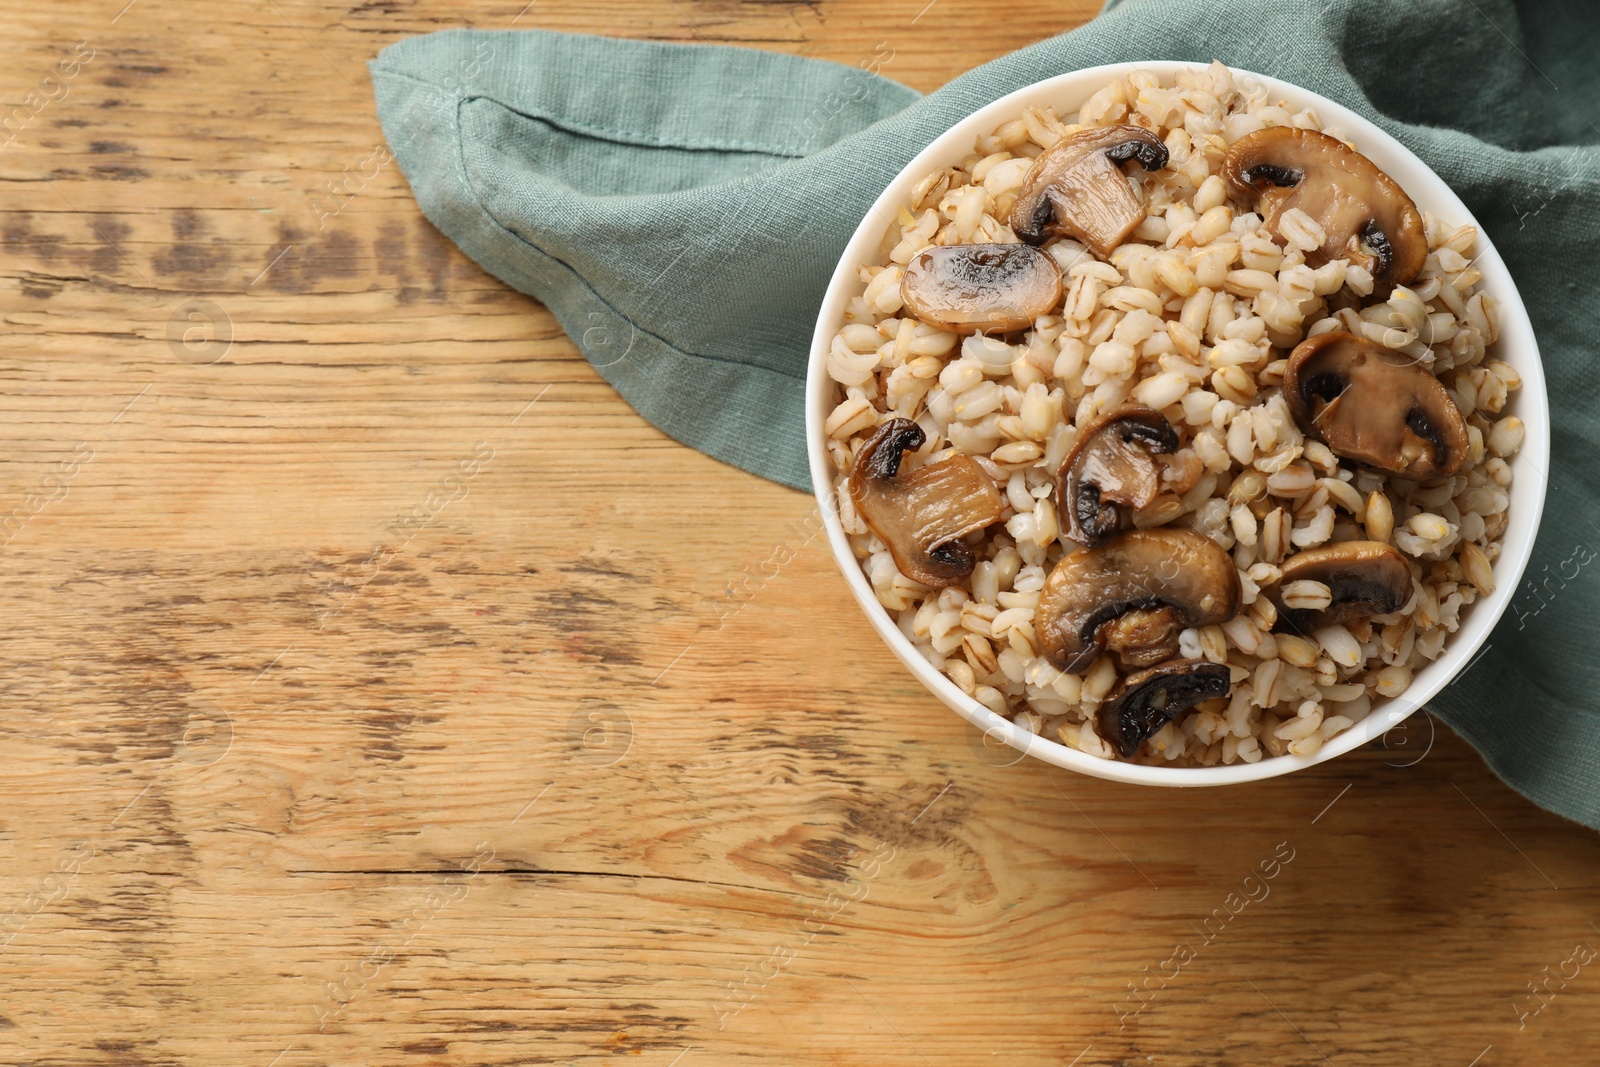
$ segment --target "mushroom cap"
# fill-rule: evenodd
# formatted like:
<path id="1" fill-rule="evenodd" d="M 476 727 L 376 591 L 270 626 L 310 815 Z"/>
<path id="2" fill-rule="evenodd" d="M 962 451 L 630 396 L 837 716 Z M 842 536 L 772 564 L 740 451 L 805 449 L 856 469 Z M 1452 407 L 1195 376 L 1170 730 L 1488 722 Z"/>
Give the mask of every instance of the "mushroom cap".
<path id="1" fill-rule="evenodd" d="M 1411 598 L 1414 587 L 1409 563 L 1397 549 L 1382 542 L 1354 541 L 1328 544 L 1299 552 L 1282 563 L 1280 583 L 1263 590 L 1279 610 L 1277 628 L 1305 635 L 1322 627 L 1349 622 L 1374 615 L 1387 615 L 1401 610 Z M 1281 601 L 1281 588 L 1287 584 L 1303 580 L 1316 581 L 1327 585 L 1333 599 L 1328 607 L 1320 610 L 1286 608 Z"/>
<path id="2" fill-rule="evenodd" d="M 1309 260 L 1315 264 L 1339 257 L 1367 266 L 1379 283 L 1404 284 L 1416 277 L 1427 257 L 1428 247 L 1421 215 L 1407 193 L 1372 161 L 1329 134 L 1282 125 L 1256 131 L 1235 141 L 1224 157 L 1222 172 L 1230 186 L 1243 197 L 1253 197 L 1268 229 L 1276 234 L 1281 213 L 1297 207 L 1322 225 L 1326 240 Z M 1362 251 L 1361 241 L 1372 251 Z"/>
<path id="3" fill-rule="evenodd" d="M 1169 153 L 1164 143 L 1151 131 L 1130 124 L 1088 128 L 1066 136 L 1038 157 L 1026 177 L 1010 218 L 1011 229 L 1024 241 L 1038 245 L 1053 235 L 1062 234 L 1081 239 L 1099 256 L 1108 256 L 1147 215 L 1117 164 L 1135 159 L 1148 171 L 1166 167 Z"/>
<path id="4" fill-rule="evenodd" d="M 910 419 L 894 418 L 882 424 L 860 448 L 848 484 L 851 500 L 862 519 L 887 546 L 901 574 L 924 585 L 937 588 L 954 584 L 971 573 L 976 561 L 971 548 L 960 539 L 1001 519 L 1003 504 L 992 478 L 969 456 L 961 455 L 905 473 L 900 472 L 902 451 L 920 448 L 926 439 L 923 429 Z"/>
<path id="5" fill-rule="evenodd" d="M 1192 530 L 1173 526 L 1123 532 L 1103 545 L 1073 552 L 1058 562 L 1046 581 L 1033 618 L 1041 653 L 1063 670 L 1076 671 L 1089 665 L 1105 648 L 1111 623 L 1130 613 L 1168 607 L 1181 628 L 1222 623 L 1238 613 L 1243 592 L 1232 558 L 1212 540 Z M 1166 626 L 1153 627 L 1151 639 L 1166 643 Z M 1136 647 L 1124 643 L 1123 656 Z"/>
<path id="6" fill-rule="evenodd" d="M 918 253 L 907 267 L 901 282 L 901 295 L 906 306 L 920 321 L 959 333 L 1011 332 L 1026 329 L 1058 304 L 1062 295 L 1062 271 L 1051 256 L 1030 245 L 1014 243 L 935 246 Z"/>
<path id="7" fill-rule="evenodd" d="M 1180 714 L 1205 701 L 1227 695 L 1231 687 L 1230 670 L 1226 664 L 1217 664 L 1201 659 L 1172 659 L 1126 677 L 1108 696 L 1097 712 L 1098 733 L 1125 759 L 1133 757 L 1143 742 Z"/>
<path id="8" fill-rule="evenodd" d="M 1464 463 L 1469 446 L 1466 422 L 1449 393 L 1427 367 L 1374 342 L 1343 331 L 1330 331 L 1305 340 L 1293 350 L 1285 368 L 1282 388 L 1290 410 L 1302 431 L 1325 442 L 1336 454 L 1409 479 L 1422 480 L 1454 475 Z"/>
<path id="9" fill-rule="evenodd" d="M 1083 429 L 1064 461 L 1057 482 L 1057 503 L 1066 525 L 1066 536 L 1090 548 L 1104 542 L 1119 530 L 1123 514 L 1119 507 L 1137 510 L 1150 504 L 1159 492 L 1160 474 L 1152 454 L 1175 452 L 1179 445 L 1178 433 L 1161 413 L 1140 405 L 1128 405 L 1109 413 Z"/>

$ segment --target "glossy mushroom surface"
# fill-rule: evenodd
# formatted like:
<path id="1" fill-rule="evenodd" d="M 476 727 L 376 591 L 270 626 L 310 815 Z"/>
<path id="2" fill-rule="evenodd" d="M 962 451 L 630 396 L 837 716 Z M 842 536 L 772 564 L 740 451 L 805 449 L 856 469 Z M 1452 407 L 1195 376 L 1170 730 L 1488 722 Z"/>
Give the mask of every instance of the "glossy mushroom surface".
<path id="1" fill-rule="evenodd" d="M 1006 333 L 1027 329 L 1058 305 L 1062 296 L 1062 275 L 1053 257 L 1030 245 L 1013 243 L 933 246 L 914 256 L 901 281 L 901 296 L 908 310 L 920 321 L 958 333 Z"/>
<path id="2" fill-rule="evenodd" d="M 1407 193 L 1371 160 L 1330 135 L 1311 130 L 1282 126 L 1259 130 L 1235 141 L 1223 159 L 1222 175 L 1235 192 L 1253 203 L 1270 231 L 1281 235 L 1279 224 L 1284 212 L 1297 207 L 1321 226 L 1326 239 L 1309 259 L 1315 264 L 1342 257 L 1367 267 L 1380 284 L 1404 284 L 1414 279 L 1426 260 L 1428 249 L 1422 217 Z"/>
<path id="3" fill-rule="evenodd" d="M 1399 550 L 1382 542 L 1354 541 L 1329 544 L 1297 553 L 1282 564 L 1280 584 L 1263 590 L 1278 609 L 1277 629 L 1304 635 L 1326 626 L 1397 612 L 1412 598 L 1413 584 L 1410 566 Z M 1297 581 L 1315 581 L 1327 586 L 1332 599 L 1327 607 L 1315 610 L 1286 607 L 1282 599 L 1283 588 Z"/>
<path id="4" fill-rule="evenodd" d="M 1227 695 L 1231 687 L 1229 667 L 1200 659 L 1173 659 L 1128 676 L 1109 695 L 1098 711 L 1096 723 L 1099 734 L 1125 759 L 1132 758 L 1144 742 L 1170 721 L 1202 702 Z"/>
<path id="5" fill-rule="evenodd" d="M 1232 558 L 1212 540 L 1190 529 L 1164 527 L 1123 532 L 1103 545 L 1073 552 L 1058 562 L 1047 579 L 1035 610 L 1034 625 L 1041 653 L 1064 671 L 1078 671 L 1092 663 L 1106 648 L 1115 627 L 1125 664 L 1129 653 L 1160 649 L 1170 655 L 1181 629 L 1224 622 L 1238 613 L 1243 593 Z M 1126 624 L 1121 620 L 1134 613 L 1151 613 Z"/>
<path id="6" fill-rule="evenodd" d="M 1146 218 L 1146 209 L 1133 191 L 1118 164 L 1132 160 L 1151 171 L 1167 166 L 1168 149 L 1155 134 L 1134 125 L 1116 125 L 1085 129 L 1065 137 L 1039 156 L 1025 178 L 1023 189 L 1012 210 L 1010 226 L 1021 240 L 1038 245 L 1052 236 L 1065 235 L 1082 241 L 1098 255 L 1106 257 Z"/>
<path id="7" fill-rule="evenodd" d="M 1159 493 L 1161 473 L 1153 455 L 1175 452 L 1179 445 L 1178 433 L 1161 413 L 1142 406 L 1128 406 L 1112 412 L 1082 431 L 1064 461 L 1057 482 L 1057 503 L 1068 537 L 1089 548 L 1103 543 L 1120 529 L 1125 511 L 1147 507 Z"/>
<path id="8" fill-rule="evenodd" d="M 1335 454 L 1414 481 L 1455 475 L 1465 461 L 1469 445 L 1466 421 L 1446 389 L 1426 366 L 1388 348 L 1344 331 L 1329 331 L 1306 340 L 1295 348 L 1286 364 L 1282 392 L 1301 431 L 1323 441 Z"/>
<path id="9" fill-rule="evenodd" d="M 934 588 L 952 585 L 971 574 L 976 561 L 971 548 L 960 539 L 998 521 L 1004 511 L 1000 495 L 990 476 L 971 458 L 961 454 L 907 473 L 901 470 L 902 452 L 920 448 L 926 439 L 923 429 L 909 419 L 895 418 L 883 424 L 861 447 L 848 482 L 852 503 L 865 524 L 885 543 L 902 575 Z"/>

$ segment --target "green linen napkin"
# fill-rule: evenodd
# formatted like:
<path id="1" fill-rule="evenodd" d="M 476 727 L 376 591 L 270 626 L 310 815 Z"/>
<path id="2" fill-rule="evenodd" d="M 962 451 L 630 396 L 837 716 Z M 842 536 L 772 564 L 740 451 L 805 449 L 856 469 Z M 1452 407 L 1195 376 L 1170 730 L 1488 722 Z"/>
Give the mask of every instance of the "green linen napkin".
<path id="1" fill-rule="evenodd" d="M 804 369 L 817 306 L 844 243 L 877 194 L 916 152 L 957 119 L 1013 89 L 1059 73 L 1117 60 L 1219 60 L 1279 77 L 1325 94 L 1378 123 L 1427 161 L 1471 207 L 1514 272 L 1539 336 L 1554 412 L 1549 504 L 1529 576 L 1480 660 L 1431 705 L 1512 785 L 1546 808 L 1600 829 L 1600 658 L 1592 650 L 1595 578 L 1586 565 L 1600 554 L 1597 386 L 1594 277 L 1600 265 L 1600 70 L 1600 11 L 1560 0 L 1128 0 L 1082 28 L 990 62 L 923 98 L 877 73 L 894 67 L 895 41 L 883 42 L 851 66 L 728 47 L 688 46 L 546 33 L 451 31 L 406 40 L 383 51 L 370 67 L 385 135 L 425 214 L 483 268 L 549 306 L 586 357 L 647 419 L 683 443 L 796 489 L 808 486 L 802 421 Z"/>

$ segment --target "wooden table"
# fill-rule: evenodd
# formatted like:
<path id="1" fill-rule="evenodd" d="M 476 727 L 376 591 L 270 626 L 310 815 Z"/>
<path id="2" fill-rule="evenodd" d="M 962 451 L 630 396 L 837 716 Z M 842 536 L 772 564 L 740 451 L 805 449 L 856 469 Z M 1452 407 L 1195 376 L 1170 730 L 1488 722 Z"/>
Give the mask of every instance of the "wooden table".
<path id="1" fill-rule="evenodd" d="M 393 165 L 361 184 L 335 216 L 318 217 L 328 183 L 367 170 L 380 139 L 364 61 L 401 37 L 456 25 L 587 30 L 681 41 L 735 42 L 853 64 L 892 41 L 886 74 L 928 91 L 971 66 L 1084 20 L 1091 2 L 662 0 L 427 3 L 10 2 L 0 70 L 14 137 L 1 152 L 0 509 L 6 764 L 0 831 L 0 1063 L 41 1065 L 652 1064 L 1437 1064 L 1456 1067 L 1590 1062 L 1600 1011 L 1600 851 L 1592 833 L 1540 811 L 1497 781 L 1465 743 L 1419 716 L 1400 737 L 1292 778 L 1215 792 L 1140 791 L 998 756 L 899 669 L 862 620 L 809 520 L 813 502 L 677 446 L 638 418 L 581 359 L 544 308 L 482 273 L 424 220 Z M 715 608 L 733 582 L 748 603 L 719 627 Z"/>

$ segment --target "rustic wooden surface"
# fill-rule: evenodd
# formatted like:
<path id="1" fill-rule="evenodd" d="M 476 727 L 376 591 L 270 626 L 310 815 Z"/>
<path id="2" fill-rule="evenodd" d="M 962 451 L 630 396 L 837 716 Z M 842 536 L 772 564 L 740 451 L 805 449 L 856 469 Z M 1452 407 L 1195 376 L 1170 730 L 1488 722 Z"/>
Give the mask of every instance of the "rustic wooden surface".
<path id="1" fill-rule="evenodd" d="M 367 162 L 380 141 L 364 61 L 403 36 L 456 25 L 583 30 L 683 41 L 736 42 L 855 64 L 891 40 L 889 75 L 927 91 L 973 65 L 1084 20 L 1093 1 L 668 0 L 363 3 L 10 3 L 0 53 L 0 94 L 27 119 L 0 153 L 0 542 L 4 766 L 0 837 L 0 1062 L 31 1065 L 672 1064 L 1561 1064 L 1587 1062 L 1600 1012 L 1600 852 L 1593 834 L 1534 808 L 1497 781 L 1464 743 L 1420 717 L 1399 737 L 1290 779 L 1199 794 L 1139 791 L 985 753 L 973 732 L 910 682 L 866 626 L 817 538 L 809 500 L 676 446 L 633 414 L 580 358 L 544 309 L 483 274 L 427 224 L 393 165 L 366 181 L 321 229 L 312 197 Z M 737 579 L 749 603 L 718 628 L 715 606 Z"/>

